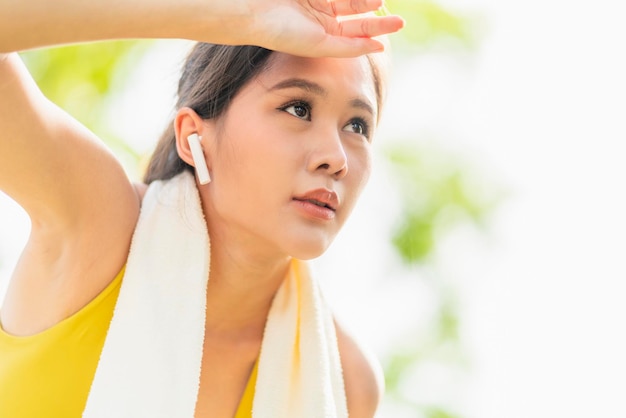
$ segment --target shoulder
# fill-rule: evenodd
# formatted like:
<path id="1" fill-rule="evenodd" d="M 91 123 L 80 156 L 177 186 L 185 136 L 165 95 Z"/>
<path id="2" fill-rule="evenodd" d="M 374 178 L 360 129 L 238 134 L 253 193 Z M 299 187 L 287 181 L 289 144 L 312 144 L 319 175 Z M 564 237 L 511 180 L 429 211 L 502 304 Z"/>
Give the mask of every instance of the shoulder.
<path id="1" fill-rule="evenodd" d="M 135 192 L 140 203 L 142 202 L 146 192 L 148 188 L 148 184 L 142 183 L 134 182 L 133 185 Z"/>
<path id="2" fill-rule="evenodd" d="M 361 346 L 355 340 L 336 320 L 335 323 L 337 337 L 343 371 L 349 414 L 351 418 L 373 418 L 384 393 L 384 378 L 382 370 L 377 360 Z"/>

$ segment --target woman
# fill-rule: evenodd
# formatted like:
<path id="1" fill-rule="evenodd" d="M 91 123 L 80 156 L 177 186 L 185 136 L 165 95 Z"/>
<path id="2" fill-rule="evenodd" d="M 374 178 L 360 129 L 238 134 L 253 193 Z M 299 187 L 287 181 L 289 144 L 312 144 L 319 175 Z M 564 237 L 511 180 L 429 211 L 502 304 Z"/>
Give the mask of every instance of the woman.
<path id="1" fill-rule="evenodd" d="M 187 416 L 185 412 L 166 413 L 164 397 L 193 397 L 191 416 L 208 417 L 250 416 L 254 397 L 255 416 L 342 416 L 345 402 L 351 417 L 372 417 L 381 394 L 375 368 L 339 325 L 330 342 L 330 367 L 323 354 L 319 359 L 332 376 L 322 377 L 320 389 L 305 390 L 307 379 L 296 379 L 301 387 L 280 402 L 271 393 L 259 394 L 271 385 L 272 361 L 262 361 L 274 306 L 289 273 L 306 275 L 293 259 L 310 259 L 323 253 L 345 221 L 369 174 L 369 149 L 381 102 L 378 66 L 371 57 L 357 56 L 382 50 L 382 44 L 371 37 L 399 30 L 403 23 L 398 17 L 359 17 L 341 22 L 337 18 L 380 8 L 380 1 L 289 2 L 259 1 L 166 2 L 14 2 L 0 1 L 0 188 L 27 210 L 32 222 L 31 235 L 11 279 L 0 315 L 0 416 L 81 416 L 117 416 L 102 412 L 116 390 L 133 379 L 124 375 L 112 384 L 105 378 L 118 364 L 114 352 L 117 343 L 127 351 L 146 343 L 145 358 L 164 349 L 152 339 L 160 330 L 148 331 L 144 340 L 130 343 L 117 335 L 143 311 L 136 304 L 124 315 L 125 302 L 150 299 L 153 288 L 170 285 L 158 278 L 139 290 L 141 299 L 132 299 L 131 283 L 141 283 L 151 270 L 155 276 L 166 276 L 161 270 L 175 265 L 177 274 L 207 262 L 204 281 L 199 309 L 192 309 L 202 320 L 201 334 L 173 329 L 187 326 L 183 315 L 165 335 L 181 342 L 191 334 L 202 336 L 196 373 L 194 390 L 154 396 L 137 410 L 146 411 L 152 406 L 164 416 Z M 42 96 L 13 51 L 56 44 L 133 37 L 176 37 L 228 45 L 254 44 L 265 48 L 199 44 L 189 56 L 179 87 L 179 107 L 170 130 L 164 134 L 147 172 L 146 183 L 156 183 L 146 197 L 146 185 L 132 185 L 116 160 L 88 131 Z M 167 235 L 168 220 L 151 236 L 149 214 L 173 188 L 175 194 L 187 187 L 186 172 L 196 173 L 190 206 L 196 203 L 210 238 L 174 257 L 173 253 L 146 259 L 147 247 L 172 240 L 171 252 L 184 247 L 188 236 L 177 237 L 184 225 Z M 292 363 L 303 357 L 300 368 L 286 369 L 285 380 L 324 368 L 305 364 L 306 331 L 298 328 L 293 337 L 300 342 Z M 154 382 L 147 372 L 140 376 L 131 399 L 114 403 L 134 402 Z M 177 372 L 178 367 L 156 361 L 157 376 Z M 333 368 L 332 345 L 337 345 L 342 363 Z M 337 409 L 313 412 L 317 399 Z M 177 213 L 186 210 L 186 195 L 175 202 Z M 127 416 L 157 416 L 152 413 L 121 412 Z M 324 379 L 331 381 L 333 396 L 325 391 Z M 127 363 L 129 369 L 142 360 L 141 354 Z M 271 403 L 301 403 L 284 409 Z M 171 319 L 168 311 L 156 328 Z M 142 333 L 150 318 L 136 329 Z M 184 292 L 178 282 L 172 292 Z"/>

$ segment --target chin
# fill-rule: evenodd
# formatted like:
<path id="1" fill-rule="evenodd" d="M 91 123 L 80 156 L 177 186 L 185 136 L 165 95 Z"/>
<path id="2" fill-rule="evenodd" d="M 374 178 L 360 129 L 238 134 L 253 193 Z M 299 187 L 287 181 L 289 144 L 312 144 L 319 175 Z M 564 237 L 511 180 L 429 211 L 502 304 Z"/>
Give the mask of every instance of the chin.
<path id="1" fill-rule="evenodd" d="M 329 247 L 333 240 L 330 241 L 312 240 L 304 242 L 300 240 L 290 247 L 288 252 L 291 257 L 302 260 L 309 260 L 314 259 L 324 254 Z"/>

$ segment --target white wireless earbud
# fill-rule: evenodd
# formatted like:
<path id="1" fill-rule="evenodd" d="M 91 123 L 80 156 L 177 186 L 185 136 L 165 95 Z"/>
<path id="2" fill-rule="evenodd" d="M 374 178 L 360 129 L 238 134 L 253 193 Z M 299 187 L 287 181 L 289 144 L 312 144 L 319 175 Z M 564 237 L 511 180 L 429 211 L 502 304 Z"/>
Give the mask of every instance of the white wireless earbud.
<path id="1" fill-rule="evenodd" d="M 203 185 L 207 184 L 211 181 L 206 162 L 200 143 L 200 137 L 195 133 L 188 136 L 187 138 L 190 148 L 196 171 L 200 184 Z"/>

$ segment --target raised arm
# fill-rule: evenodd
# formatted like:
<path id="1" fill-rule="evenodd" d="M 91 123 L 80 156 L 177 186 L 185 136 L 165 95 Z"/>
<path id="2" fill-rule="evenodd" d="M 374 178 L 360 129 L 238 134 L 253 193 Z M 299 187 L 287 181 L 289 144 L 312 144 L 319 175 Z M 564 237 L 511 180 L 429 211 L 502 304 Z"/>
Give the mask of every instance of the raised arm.
<path id="1" fill-rule="evenodd" d="M 354 15 L 374 11 L 381 7 L 383 0 L 313 0 L 306 1 L 286 0 L 99 0 L 86 1 L 68 0 L 36 0 L 24 1 L 0 0 L 0 53 L 59 44 L 123 38 L 181 38 L 215 43 L 234 44 L 253 44 L 297 55 L 316 56 L 355 56 L 381 50 L 383 45 L 371 37 L 395 32 L 403 26 L 403 20 L 396 16 L 375 17 L 370 14 L 358 17 Z"/>
<path id="2" fill-rule="evenodd" d="M 139 209 L 139 202 L 132 186 L 118 162 L 93 134 L 44 97 L 26 70 L 17 54 L 0 55 L 0 189 L 17 201 L 28 213 L 32 221 L 31 236 L 13 275 L 2 309 L 0 319 L 5 330 L 19 334 L 31 334 L 46 328 L 75 312 L 108 284 L 124 263 Z"/>

